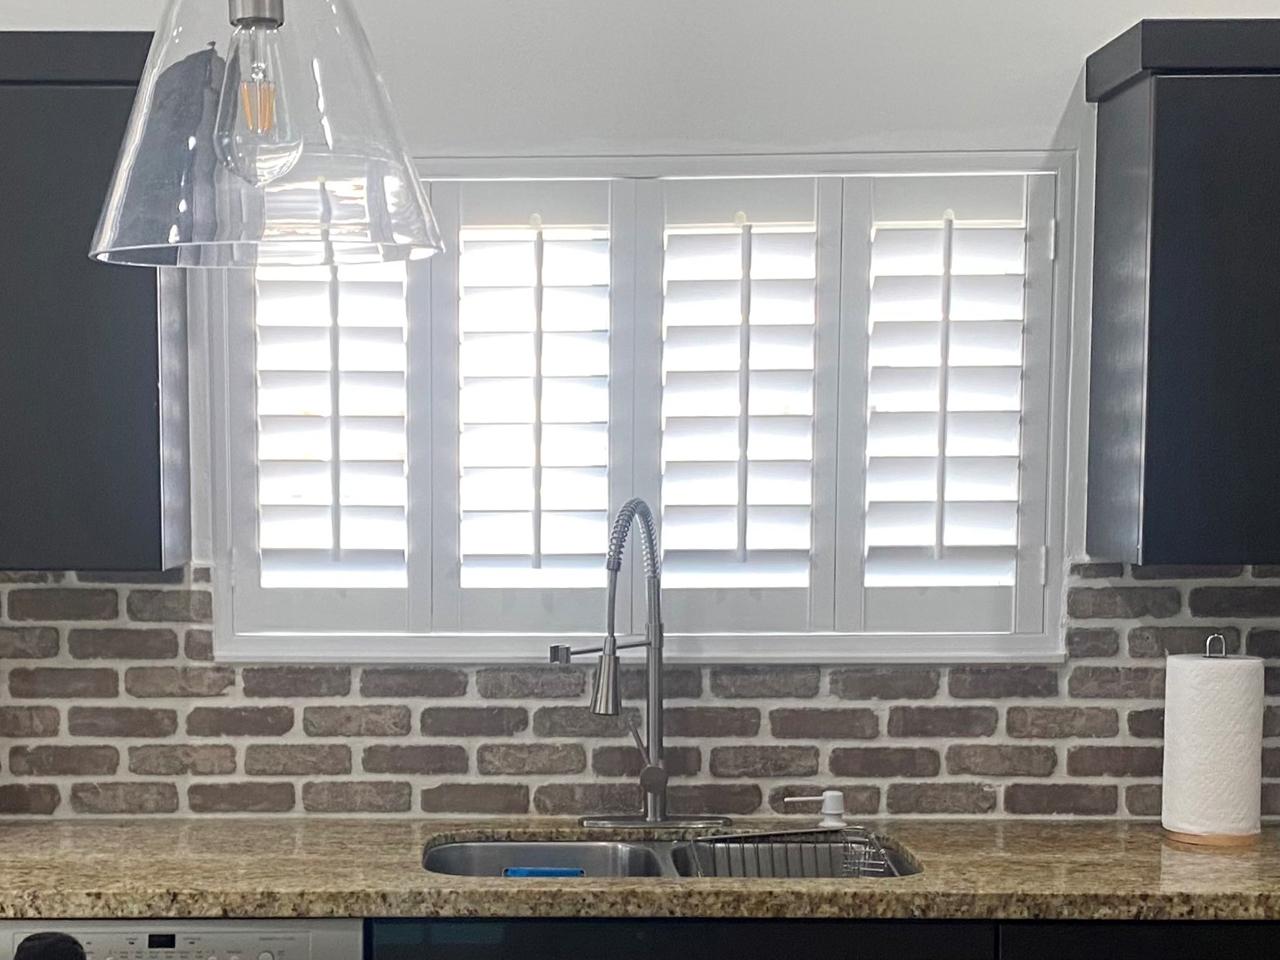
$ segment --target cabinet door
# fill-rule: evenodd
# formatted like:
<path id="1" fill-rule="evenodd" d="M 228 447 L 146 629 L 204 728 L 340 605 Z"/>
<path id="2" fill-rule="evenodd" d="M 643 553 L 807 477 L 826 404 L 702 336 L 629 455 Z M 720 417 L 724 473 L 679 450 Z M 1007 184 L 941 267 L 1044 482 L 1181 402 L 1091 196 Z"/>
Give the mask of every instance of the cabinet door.
<path id="1" fill-rule="evenodd" d="M 1142 922 L 1109 921 L 1105 922 L 1013 922 L 1000 924 L 1000 960 L 1110 960 L 1114 958 L 1149 958 L 1161 960 L 1210 960 L 1214 958 L 1260 958 L 1274 955 L 1280 932 L 1280 924 L 1256 922 Z"/>
<path id="2" fill-rule="evenodd" d="M 995 925 L 983 922 L 905 921 L 698 920 L 645 919 L 637 920 L 568 919 L 564 920 L 507 920 L 371 921 L 366 953 L 369 960 L 556 960 L 687 960 L 693 958 L 748 960 L 992 960 L 995 956 Z"/>
<path id="3" fill-rule="evenodd" d="M 1276 509 L 1276 486 L 1280 471 L 1280 417 L 1276 414 L 1277 373 L 1280 369 L 1280 179 L 1276 175 L 1280 146 L 1280 75 L 1159 76 L 1155 79 L 1151 193 L 1148 356 L 1147 374 L 1143 560 L 1150 563 L 1260 563 L 1280 560 L 1280 510 Z"/>
<path id="4" fill-rule="evenodd" d="M 157 569 L 162 563 L 161 464 L 156 272 L 109 266 L 90 261 L 87 254 L 135 94 L 131 86 L 6 83 L 0 93 L 0 313 L 0 569 Z"/>

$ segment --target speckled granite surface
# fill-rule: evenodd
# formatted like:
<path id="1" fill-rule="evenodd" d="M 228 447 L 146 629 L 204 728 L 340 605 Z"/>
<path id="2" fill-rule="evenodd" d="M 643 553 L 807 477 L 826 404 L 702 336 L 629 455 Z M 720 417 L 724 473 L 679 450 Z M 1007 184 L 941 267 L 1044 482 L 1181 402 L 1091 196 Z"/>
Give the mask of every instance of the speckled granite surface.
<path id="1" fill-rule="evenodd" d="M 137 820 L 64 822 L 0 821 L 0 918 L 502 916 L 912 917 L 917 918 L 1146 918 L 1280 919 L 1280 830 L 1268 829 L 1260 846 L 1247 851 L 1211 852 L 1166 844 L 1155 825 L 1117 822 L 911 821 L 876 823 L 918 857 L 925 869 L 919 876 L 890 880 L 515 880 L 459 878 L 426 873 L 420 864 L 424 846 L 455 839 L 580 837 L 589 835 L 571 822 L 530 818 L 504 821 L 299 820 Z M 735 826 L 745 829 L 763 825 L 742 820 Z"/>

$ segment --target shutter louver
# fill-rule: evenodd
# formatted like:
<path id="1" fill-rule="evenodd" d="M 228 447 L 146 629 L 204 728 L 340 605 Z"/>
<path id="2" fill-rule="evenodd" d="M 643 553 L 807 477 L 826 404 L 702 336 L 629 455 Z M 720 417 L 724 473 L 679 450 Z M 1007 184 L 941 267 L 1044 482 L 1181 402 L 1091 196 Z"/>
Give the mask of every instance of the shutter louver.
<path id="1" fill-rule="evenodd" d="M 666 582 L 674 588 L 808 588 L 810 570 L 816 258 L 816 226 L 811 222 L 667 227 L 665 242 L 663 327 L 662 462 L 663 541 Z"/>
<path id="2" fill-rule="evenodd" d="M 1026 225 L 1022 207 L 1010 212 L 1008 202 L 984 211 L 982 190 L 966 192 L 964 179 L 956 177 L 954 203 L 963 213 L 935 207 L 931 219 L 897 220 L 877 207 L 872 239 L 867 394 L 865 569 L 870 628 L 932 629 L 935 617 L 939 628 L 1010 629 L 1018 565 L 1020 476 L 1026 268 Z M 920 607 L 910 611 L 906 595 L 894 588 L 930 588 Z M 965 597 L 976 611 L 966 624 Z"/>
<path id="3" fill-rule="evenodd" d="M 407 512 L 406 447 L 406 313 L 402 264 L 341 270 L 266 268 L 257 270 L 256 371 L 258 542 L 263 588 L 402 588 L 406 587 Z"/>
<path id="4" fill-rule="evenodd" d="M 599 586 L 608 531 L 610 258 L 608 229 L 592 227 L 544 227 L 535 221 L 531 227 L 462 227 L 459 259 L 460 501 L 461 587 L 466 588 L 551 588 Z"/>

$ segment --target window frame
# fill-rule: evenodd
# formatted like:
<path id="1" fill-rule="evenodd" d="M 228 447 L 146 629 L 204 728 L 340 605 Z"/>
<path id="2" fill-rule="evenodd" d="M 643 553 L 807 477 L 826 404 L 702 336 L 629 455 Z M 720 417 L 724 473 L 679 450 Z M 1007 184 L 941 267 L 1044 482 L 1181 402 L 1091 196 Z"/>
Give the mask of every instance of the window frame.
<path id="1" fill-rule="evenodd" d="M 1052 307 L 1043 384 L 1046 430 L 1025 434 L 1044 463 L 1044 487 L 1023 498 L 1038 512 L 1045 536 L 1040 558 L 1043 584 L 1019 584 L 1043 597 L 1041 629 L 1009 633 L 902 634 L 841 632 L 835 629 L 766 633 L 688 633 L 669 622 L 667 659 L 685 663 L 872 663 L 1059 662 L 1066 655 L 1062 631 L 1072 274 L 1072 247 L 1062 241 L 1074 235 L 1075 155 L 1068 150 L 951 153 L 440 158 L 418 160 L 419 173 L 434 184 L 493 179 L 618 179 L 612 203 L 636 203 L 638 228 L 661 231 L 662 224 L 645 221 L 644 192 L 662 178 L 813 177 L 818 181 L 818 210 L 823 210 L 824 191 L 837 190 L 846 221 L 853 205 L 870 202 L 839 179 L 878 175 L 1029 174 L 1053 209 L 1048 236 L 1033 239 L 1052 254 L 1047 277 L 1026 295 Z M 256 570 L 235 548 L 253 519 L 236 522 L 245 469 L 231 448 L 231 438 L 245 426 L 230 398 L 251 357 L 231 318 L 251 316 L 252 280 L 220 270 L 191 285 L 190 306 L 201 317 L 193 326 L 194 382 L 206 377 L 210 387 L 209 421 L 193 420 L 193 444 L 210 450 L 209 486 L 196 485 L 196 510 L 210 516 L 215 597 L 214 646 L 216 659 L 237 662 L 544 662 L 550 639 L 599 636 L 597 631 L 537 632 L 414 630 L 428 622 L 442 550 L 452 548 L 438 538 L 439 518 L 410 485 L 409 584 L 404 603 L 410 633 L 365 628 L 321 635 L 286 630 L 246 632 L 235 629 L 235 593 Z M 840 591 L 834 571 L 856 568 L 863 508 L 862 446 L 855 436 L 815 416 L 815 510 L 833 506 L 833 524 L 817 525 L 812 551 L 830 557 L 810 583 L 810 603 L 835 610 L 834 623 L 847 622 L 857 590 Z M 837 396 L 841 420 L 856 420 L 866 395 L 850 397 L 838 388 L 838 370 L 865 357 L 866 331 L 844 319 L 859 306 L 850 302 L 860 255 L 858 241 L 847 236 L 838 247 L 840 284 L 818 284 L 818 309 L 837 310 L 840 341 L 817 355 L 815 396 Z M 454 330 L 434 330 L 431 338 L 410 338 L 409 368 L 419 395 L 432 397 L 430 416 L 410 416 L 410 472 L 440 482 L 441 458 L 432 456 L 431 437 L 449 411 L 435 406 L 444 393 L 438 354 Z M 630 395 L 637 380 L 662 376 L 648 350 L 611 344 L 611 361 L 630 360 L 611 373 L 617 395 Z M 611 497 L 621 492 L 656 499 L 660 488 L 660 462 L 647 469 L 611 441 L 611 454 L 627 462 L 625 492 L 611 476 Z M 429 262 L 410 265 L 407 290 L 410 323 L 450 290 L 432 279 Z M 641 336 L 634 316 L 660 314 L 660 303 L 644 303 L 630 271 L 614 277 L 632 311 L 627 323 L 633 336 Z M 633 448 L 660 444 L 660 419 L 655 415 L 633 425 Z M 644 255 L 613 236 L 615 263 Z M 632 565 L 631 595 L 642 589 L 637 565 Z M 636 270 L 661 270 L 661 264 L 636 263 Z"/>

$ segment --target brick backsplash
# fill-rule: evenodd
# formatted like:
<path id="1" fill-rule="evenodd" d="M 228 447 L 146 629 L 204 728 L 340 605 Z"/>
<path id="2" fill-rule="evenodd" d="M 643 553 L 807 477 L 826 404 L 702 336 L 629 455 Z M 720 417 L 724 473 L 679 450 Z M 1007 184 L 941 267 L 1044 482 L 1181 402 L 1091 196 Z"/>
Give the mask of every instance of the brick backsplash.
<path id="1" fill-rule="evenodd" d="M 210 571 L 198 568 L 163 574 L 0 574 L 0 814 L 54 816 L 307 814 L 326 815 L 563 815 L 637 809 L 639 761 L 622 719 L 595 717 L 585 705 L 591 679 L 589 667 L 227 666 L 212 662 Z M 1063 665 L 830 667 L 826 666 L 670 666 L 667 679 L 671 807 L 680 812 L 743 815 L 797 813 L 784 799 L 837 787 L 857 815 L 1110 816 L 1159 816 L 1164 655 L 1201 650 L 1208 632 L 1223 632 L 1230 648 L 1276 660 L 1267 677 L 1264 813 L 1280 817 L 1280 567 L 1127 567 L 1117 564 L 1076 564 L 1068 588 L 1067 660 Z M 622 677 L 627 710 L 639 716 L 643 671 L 627 666 Z"/>

